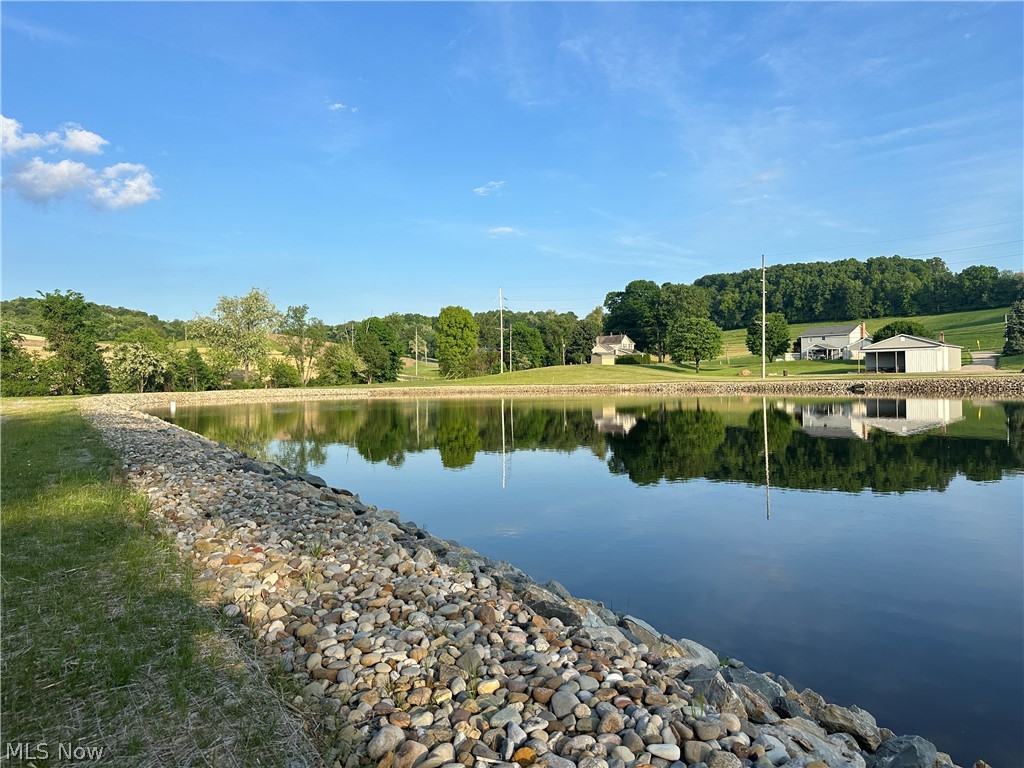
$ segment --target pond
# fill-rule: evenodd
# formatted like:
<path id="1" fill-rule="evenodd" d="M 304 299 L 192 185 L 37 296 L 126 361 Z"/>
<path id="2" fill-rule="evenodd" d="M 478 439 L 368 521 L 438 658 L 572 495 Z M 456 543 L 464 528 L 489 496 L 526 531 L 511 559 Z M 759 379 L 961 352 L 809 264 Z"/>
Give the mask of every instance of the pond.
<path id="1" fill-rule="evenodd" d="M 554 578 L 575 594 L 645 619 L 671 636 L 691 638 L 758 671 L 773 671 L 844 706 L 858 704 L 898 733 L 920 733 L 966 766 L 981 756 L 996 766 L 1024 766 L 1020 727 L 1024 716 L 1024 404 L 925 399 L 810 399 L 713 398 L 328 401 L 179 408 L 166 419 L 250 454 L 360 494 L 362 502 L 394 510 L 432 533 L 514 564 L 541 582 Z"/>

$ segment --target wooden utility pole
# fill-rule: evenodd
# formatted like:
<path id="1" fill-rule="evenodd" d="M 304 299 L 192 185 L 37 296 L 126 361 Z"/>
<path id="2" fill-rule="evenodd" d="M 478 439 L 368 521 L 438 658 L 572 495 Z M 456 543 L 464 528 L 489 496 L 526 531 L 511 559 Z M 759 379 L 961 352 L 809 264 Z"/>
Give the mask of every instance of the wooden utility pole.
<path id="1" fill-rule="evenodd" d="M 503 315 L 503 301 L 502 288 L 499 286 L 499 320 L 500 328 L 499 332 L 500 340 L 500 373 L 504 373 L 504 338 Z"/>
<path id="2" fill-rule="evenodd" d="M 766 287 L 765 264 L 765 258 L 762 254 L 762 319 L 761 323 L 762 327 L 761 332 L 761 378 L 766 379 Z"/>
<path id="3" fill-rule="evenodd" d="M 418 379 L 418 355 L 419 351 L 418 332 L 418 327 L 415 328 L 414 356 L 414 363 L 415 375 Z M 418 423 L 418 407 L 417 409 L 417 425 Z"/>

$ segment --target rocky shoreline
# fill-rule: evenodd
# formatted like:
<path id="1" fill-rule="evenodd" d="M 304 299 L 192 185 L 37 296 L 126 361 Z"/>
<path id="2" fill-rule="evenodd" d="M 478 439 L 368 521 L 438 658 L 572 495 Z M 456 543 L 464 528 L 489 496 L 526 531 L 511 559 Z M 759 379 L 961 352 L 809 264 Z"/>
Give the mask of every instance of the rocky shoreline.
<path id="1" fill-rule="evenodd" d="M 192 400 L 186 392 L 155 396 L 108 396 L 81 401 L 82 410 L 122 458 L 127 480 L 150 501 L 149 515 L 192 564 L 199 580 L 227 617 L 247 626 L 260 655 L 294 683 L 295 703 L 337 736 L 328 765 L 350 768 L 373 765 L 379 768 L 644 768 L 772 768 L 931 768 L 954 765 L 950 757 L 919 736 L 899 736 L 879 725 L 867 710 L 828 703 L 812 690 L 797 691 L 783 676 L 753 671 L 690 640 L 668 637 L 638 618 L 609 611 L 599 603 L 574 598 L 559 583 L 537 584 L 518 569 L 427 533 L 394 513 L 363 504 L 355 494 L 253 459 L 135 409 Z M 265 400 L 277 392 L 205 393 Z"/>
<path id="2" fill-rule="evenodd" d="M 106 395 L 104 399 L 127 408 L 147 409 L 165 407 L 172 401 L 178 404 L 227 404 L 245 402 L 324 400 L 487 398 L 503 397 L 528 398 L 632 395 L 667 396 L 718 396 L 925 397 L 1024 400 L 1024 374 L 968 375 L 953 377 L 931 377 L 839 378 L 807 379 L 795 377 L 728 381 L 685 381 L 664 383 L 490 386 L 451 386 L 224 390 L 204 392 L 159 392 L 140 394 Z"/>

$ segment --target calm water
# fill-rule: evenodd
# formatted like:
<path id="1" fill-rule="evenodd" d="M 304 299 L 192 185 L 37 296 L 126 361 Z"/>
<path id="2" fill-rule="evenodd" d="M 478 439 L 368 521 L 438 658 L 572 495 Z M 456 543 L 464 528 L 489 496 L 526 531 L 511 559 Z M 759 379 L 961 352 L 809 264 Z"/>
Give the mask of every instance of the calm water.
<path id="1" fill-rule="evenodd" d="M 693 399 L 313 402 L 176 409 L 175 423 L 296 471 L 312 472 L 359 494 L 365 503 L 395 510 L 435 534 L 519 566 L 540 581 L 556 578 L 576 594 L 644 618 L 671 635 L 692 638 L 759 671 L 772 670 L 843 705 L 859 704 L 898 733 L 921 733 L 966 766 L 981 756 L 996 766 L 1024 766 L 1024 405 L 938 400 L 828 400 Z M 770 483 L 766 494 L 765 441 Z"/>

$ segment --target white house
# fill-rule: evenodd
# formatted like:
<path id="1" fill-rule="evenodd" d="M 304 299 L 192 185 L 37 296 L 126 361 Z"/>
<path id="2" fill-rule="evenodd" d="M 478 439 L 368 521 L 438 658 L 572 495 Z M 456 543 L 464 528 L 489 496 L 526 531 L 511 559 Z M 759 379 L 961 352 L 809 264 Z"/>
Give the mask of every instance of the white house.
<path id="1" fill-rule="evenodd" d="M 938 340 L 928 339 L 907 334 L 898 335 L 863 347 L 866 372 L 921 373 L 930 373 L 960 370 L 962 347 L 945 343 L 943 339 Z"/>
<path id="2" fill-rule="evenodd" d="M 635 350 L 635 343 L 624 334 L 597 336 L 591 355 L 591 364 L 598 365 L 615 365 L 615 358 L 620 356 L 634 354 Z"/>
<path id="3" fill-rule="evenodd" d="M 865 323 L 860 324 L 816 327 L 805 330 L 799 337 L 800 357 L 807 360 L 833 360 L 837 359 L 856 360 L 863 358 L 862 348 L 871 341 L 866 332 Z"/>

